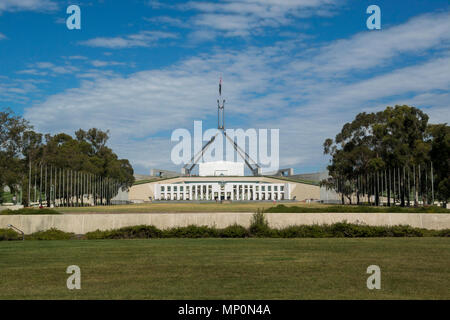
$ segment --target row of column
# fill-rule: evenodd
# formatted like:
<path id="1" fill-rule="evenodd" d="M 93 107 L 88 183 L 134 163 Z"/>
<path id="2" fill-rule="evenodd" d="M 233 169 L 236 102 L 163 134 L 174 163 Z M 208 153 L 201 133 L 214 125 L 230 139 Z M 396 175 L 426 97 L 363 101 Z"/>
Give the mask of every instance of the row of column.
<path id="1" fill-rule="evenodd" d="M 193 183 L 191 184 L 159 184 L 159 189 L 155 187 L 155 199 L 166 200 L 280 200 L 289 199 L 288 184 L 273 184 L 239 183 Z"/>

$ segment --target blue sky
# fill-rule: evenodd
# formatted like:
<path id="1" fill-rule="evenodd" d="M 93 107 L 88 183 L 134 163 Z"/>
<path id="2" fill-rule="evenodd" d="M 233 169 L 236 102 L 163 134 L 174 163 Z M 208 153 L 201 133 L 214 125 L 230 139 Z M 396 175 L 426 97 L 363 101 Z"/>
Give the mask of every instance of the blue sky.
<path id="1" fill-rule="evenodd" d="M 171 132 L 179 127 L 193 130 L 193 120 L 203 120 L 203 129 L 216 127 L 217 84 L 219 77 L 223 76 L 227 127 L 238 128 L 280 128 L 280 167 L 294 167 L 297 173 L 322 170 L 329 160 L 322 155 L 322 142 L 329 137 L 334 137 L 343 124 L 352 120 L 357 113 L 381 110 L 388 105 L 409 104 L 420 108 L 429 114 L 432 122 L 450 122 L 449 92 L 450 80 L 450 8 L 448 0 L 419 1 L 260 0 L 194 1 L 111 1 L 0 0 L 0 109 L 8 107 L 27 118 L 39 131 L 52 133 L 63 132 L 72 133 L 79 128 L 97 127 L 111 130 L 110 146 L 122 157 L 130 159 L 137 173 L 147 174 L 150 168 L 180 169 L 170 162 Z M 381 9 L 381 30 L 368 30 L 366 26 L 366 7 L 376 3 Z M 81 9 L 81 30 L 68 30 L 65 23 L 67 6 L 77 4 Z"/>

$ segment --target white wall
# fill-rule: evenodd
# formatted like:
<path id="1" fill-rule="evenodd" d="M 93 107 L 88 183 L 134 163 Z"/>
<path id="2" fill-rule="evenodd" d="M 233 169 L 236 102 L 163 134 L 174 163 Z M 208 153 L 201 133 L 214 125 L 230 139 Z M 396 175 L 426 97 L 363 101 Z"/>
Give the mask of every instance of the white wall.
<path id="1" fill-rule="evenodd" d="M 218 161 L 214 161 L 216 162 L 211 162 L 199 163 L 199 176 L 221 176 L 219 175 L 228 176 L 244 176 L 244 163 L 242 162 Z"/>
<path id="2" fill-rule="evenodd" d="M 221 229 L 236 223 L 245 227 L 249 226 L 253 213 L 223 213 L 189 213 L 115 214 L 74 214 L 52 215 L 0 215 L 0 229 L 5 228 L 11 224 L 28 234 L 53 228 L 68 232 L 73 232 L 77 234 L 82 234 L 92 231 L 114 229 L 127 226 L 146 225 L 153 225 L 161 229 L 179 226 L 187 226 L 192 224 L 200 226 L 215 226 Z M 331 224 L 346 221 L 350 223 L 361 223 L 373 226 L 409 225 L 413 227 L 438 230 L 450 228 L 450 214 L 438 214 L 390 213 L 272 213 L 266 213 L 267 218 L 270 226 L 278 228 L 296 225 Z"/>

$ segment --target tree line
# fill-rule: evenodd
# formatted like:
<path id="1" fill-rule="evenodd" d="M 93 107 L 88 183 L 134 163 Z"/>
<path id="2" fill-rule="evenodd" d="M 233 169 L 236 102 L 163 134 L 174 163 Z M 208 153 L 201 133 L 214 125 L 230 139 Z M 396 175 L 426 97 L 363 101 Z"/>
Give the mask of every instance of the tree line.
<path id="1" fill-rule="evenodd" d="M 331 156 L 330 163 L 328 167 L 329 177 L 321 182 L 321 185 L 334 190 L 340 194 L 342 203 L 355 201 L 357 204 L 368 203 L 379 205 L 383 202 L 387 205 L 397 204 L 402 206 L 434 204 L 437 200 L 445 207 L 450 197 L 450 128 L 447 123 L 437 124 L 428 124 L 429 116 L 418 108 L 405 105 L 397 105 L 375 113 L 359 113 L 352 122 L 346 123 L 334 139 L 326 139 L 323 145 L 324 153 Z"/>
<path id="2" fill-rule="evenodd" d="M 119 189 L 126 190 L 134 183 L 133 168 L 127 159 L 120 159 L 107 145 L 109 138 L 109 132 L 93 128 L 86 131 L 79 128 L 73 137 L 65 133 L 60 133 L 53 135 L 36 132 L 33 127 L 27 120 L 7 109 L 0 112 L 0 192 L 7 186 L 12 194 L 22 193 L 22 203 L 27 206 L 33 199 L 32 193 L 36 194 L 36 185 L 43 186 L 39 191 L 39 198 L 43 193 L 48 207 L 51 202 L 51 182 L 55 180 L 54 189 L 58 180 L 65 177 L 79 180 L 67 180 L 73 183 L 69 186 L 66 182 L 66 190 L 75 190 L 77 186 L 88 185 L 88 181 L 92 181 L 90 190 L 97 190 L 102 191 L 102 195 L 107 195 L 106 202 L 114 196 L 112 190 L 116 193 Z M 44 169 L 57 175 L 50 178 L 38 173 Z M 67 196 L 67 204 L 71 201 Z M 55 189 L 52 196 L 55 197 Z M 96 183 L 99 186 L 95 189 Z M 79 190 L 84 190 L 80 186 Z"/>

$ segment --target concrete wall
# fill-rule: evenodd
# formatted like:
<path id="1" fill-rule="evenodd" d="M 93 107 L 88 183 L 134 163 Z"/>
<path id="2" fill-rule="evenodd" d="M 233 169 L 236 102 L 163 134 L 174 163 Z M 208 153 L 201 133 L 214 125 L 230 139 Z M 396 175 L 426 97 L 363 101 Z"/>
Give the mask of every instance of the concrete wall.
<path id="1" fill-rule="evenodd" d="M 244 176 L 244 162 L 224 161 L 213 161 L 211 162 L 198 163 L 199 171 L 199 176 L 205 177 L 206 176 Z"/>
<path id="2" fill-rule="evenodd" d="M 133 201 L 150 201 L 150 197 L 154 198 L 154 184 L 152 183 L 144 183 L 146 184 L 141 184 L 132 186 L 129 190 L 128 196 L 128 200 Z"/>
<path id="3" fill-rule="evenodd" d="M 295 195 L 295 199 L 299 201 L 304 201 L 302 200 L 310 199 L 319 200 L 320 198 L 320 187 L 318 186 L 306 184 L 296 183 L 290 183 L 291 189 L 291 194 L 290 196 L 293 200 Z"/>
<path id="4" fill-rule="evenodd" d="M 99 229 L 105 230 L 137 225 L 153 225 L 161 229 L 177 226 L 186 226 L 192 224 L 213 226 L 223 228 L 236 223 L 243 226 L 248 227 L 253 213 L 161 213 L 149 214 L 76 214 L 54 215 L 16 215 L 0 216 L 0 228 L 6 228 L 9 223 L 29 234 L 38 231 L 56 228 L 63 231 L 81 234 Z M 390 226 L 395 225 L 408 225 L 415 227 L 438 230 L 450 228 L 450 214 L 421 214 L 399 213 L 268 213 L 266 215 L 270 225 L 277 228 L 295 225 L 330 224 L 345 221 L 352 223 L 364 223 L 368 225 Z"/>

